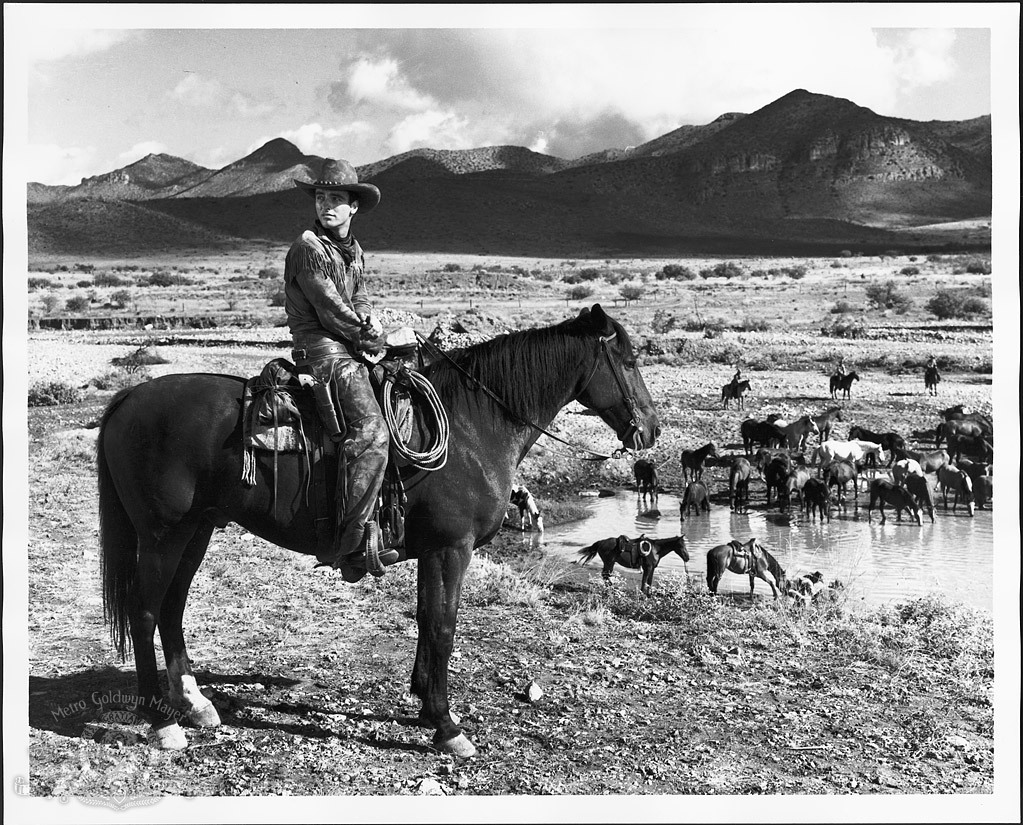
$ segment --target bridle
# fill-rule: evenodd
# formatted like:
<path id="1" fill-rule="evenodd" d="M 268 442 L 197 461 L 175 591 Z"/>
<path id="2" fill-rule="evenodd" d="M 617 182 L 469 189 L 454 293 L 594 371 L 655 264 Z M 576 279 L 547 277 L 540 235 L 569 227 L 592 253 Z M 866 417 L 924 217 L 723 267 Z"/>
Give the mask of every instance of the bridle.
<path id="1" fill-rule="evenodd" d="M 458 371 L 514 418 L 518 421 L 563 444 L 589 453 L 591 457 L 578 457 L 582 460 L 601 461 L 620 457 L 628 451 L 624 448 L 618 448 L 610 454 L 602 453 L 580 445 L 571 443 L 512 410 L 504 400 L 468 372 L 445 352 L 417 332 L 416 337 L 422 345 L 443 357 Z M 617 338 L 617 333 L 613 332 L 606 336 L 599 336 L 597 354 L 589 371 L 578 392 L 574 394 L 570 400 L 577 400 L 586 389 L 596 372 L 601 360 L 599 356 L 603 353 L 610 367 L 630 415 L 629 427 L 633 432 L 638 431 L 637 416 L 637 405 L 635 399 L 628 389 L 619 367 L 611 355 L 609 343 Z"/>

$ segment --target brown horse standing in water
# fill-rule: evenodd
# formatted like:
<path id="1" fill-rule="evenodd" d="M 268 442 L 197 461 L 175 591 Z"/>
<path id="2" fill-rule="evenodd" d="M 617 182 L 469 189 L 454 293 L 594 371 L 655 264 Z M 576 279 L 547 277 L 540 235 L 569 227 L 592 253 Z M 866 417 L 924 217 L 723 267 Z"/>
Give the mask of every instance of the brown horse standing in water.
<path id="1" fill-rule="evenodd" d="M 707 555 L 707 582 L 711 593 L 716 594 L 719 582 L 725 570 L 740 574 L 748 574 L 750 582 L 750 599 L 753 597 L 755 578 L 761 578 L 771 587 L 773 598 L 777 601 L 779 590 L 785 590 L 786 575 L 784 570 L 777 561 L 754 537 L 744 545 L 735 540 L 712 548 Z"/>
<path id="2" fill-rule="evenodd" d="M 134 646 L 140 709 L 151 723 L 150 742 L 161 748 L 184 748 L 188 743 L 176 720 L 184 713 L 195 725 L 218 726 L 218 712 L 198 690 L 186 650 L 182 618 L 191 581 L 205 554 L 213 530 L 233 522 L 279 546 L 311 556 L 318 551 L 313 511 L 304 494 L 309 482 L 302 454 L 280 454 L 276 462 L 258 454 L 256 486 L 244 486 L 241 409 L 244 378 L 220 375 L 188 374 L 163 376 L 116 394 L 102 417 L 97 445 L 103 602 L 116 648 L 124 655 L 129 642 Z M 463 577 L 475 548 L 489 543 L 502 525 L 517 465 L 558 412 L 573 400 L 596 412 L 628 448 L 652 447 L 659 430 L 653 404 L 639 372 L 628 334 L 597 305 L 556 326 L 512 333 L 443 357 L 425 369 L 447 412 L 450 431 L 447 464 L 432 473 L 407 467 L 402 473 L 407 496 L 405 555 L 418 560 L 417 649 L 410 690 L 422 701 L 420 720 L 435 729 L 434 744 L 439 750 L 468 757 L 476 751 L 449 712 L 448 673 Z M 170 704 L 161 698 L 154 638 L 158 625 L 167 663 Z"/>

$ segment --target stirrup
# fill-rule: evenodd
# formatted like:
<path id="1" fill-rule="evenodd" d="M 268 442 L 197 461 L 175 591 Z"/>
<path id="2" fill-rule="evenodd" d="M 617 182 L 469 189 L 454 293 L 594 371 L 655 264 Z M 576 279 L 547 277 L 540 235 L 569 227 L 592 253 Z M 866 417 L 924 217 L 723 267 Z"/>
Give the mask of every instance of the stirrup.
<path id="1" fill-rule="evenodd" d="M 380 528 L 376 521 L 371 521 L 366 524 L 363 543 L 362 542 L 363 552 L 359 554 L 363 557 L 365 569 L 373 576 L 378 577 L 383 575 L 386 567 L 397 562 L 400 558 L 400 554 L 394 549 L 383 549 L 380 534 Z"/>

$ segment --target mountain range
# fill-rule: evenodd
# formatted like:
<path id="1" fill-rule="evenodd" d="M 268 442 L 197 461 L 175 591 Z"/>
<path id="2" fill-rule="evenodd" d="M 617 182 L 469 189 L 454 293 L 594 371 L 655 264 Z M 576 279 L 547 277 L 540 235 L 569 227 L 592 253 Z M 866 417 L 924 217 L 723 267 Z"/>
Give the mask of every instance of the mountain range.
<path id="1" fill-rule="evenodd" d="M 607 150 L 569 161 L 513 145 L 463 150 L 417 149 L 358 167 L 359 179 L 379 185 L 384 197 L 374 212 L 356 218 L 356 234 L 368 250 L 463 252 L 490 254 L 593 256 L 757 251 L 811 254 L 853 245 L 865 250 L 912 242 L 904 228 L 990 217 L 992 170 L 990 115 L 966 121 L 915 121 L 885 117 L 847 100 L 796 90 L 752 113 L 726 113 L 706 125 L 686 125 L 639 146 Z M 280 137 L 217 171 L 165 154 L 150 155 L 121 169 L 85 179 L 75 187 L 28 183 L 29 254 L 137 255 L 258 242 L 288 243 L 312 222 L 310 199 L 293 185 L 294 178 L 315 179 L 322 161 Z"/>

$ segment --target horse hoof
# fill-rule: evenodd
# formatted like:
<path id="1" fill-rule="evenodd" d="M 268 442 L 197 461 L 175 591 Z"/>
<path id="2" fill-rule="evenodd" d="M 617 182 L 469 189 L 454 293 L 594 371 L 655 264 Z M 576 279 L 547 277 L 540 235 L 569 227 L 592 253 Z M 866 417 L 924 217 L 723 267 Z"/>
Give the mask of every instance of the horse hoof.
<path id="1" fill-rule="evenodd" d="M 190 710 L 187 715 L 189 720 L 195 727 L 202 728 L 212 728 L 221 726 L 221 720 L 215 706 L 211 702 L 202 707 Z"/>
<path id="2" fill-rule="evenodd" d="M 172 724 L 161 728 L 153 728 L 148 732 L 147 740 L 150 745 L 161 750 L 179 750 L 187 747 L 187 740 L 183 731 L 177 723 Z"/>
<path id="3" fill-rule="evenodd" d="M 444 753 L 448 753 L 461 758 L 470 758 L 476 754 L 476 749 L 467 737 L 463 733 L 445 742 L 435 742 L 434 748 Z"/>

